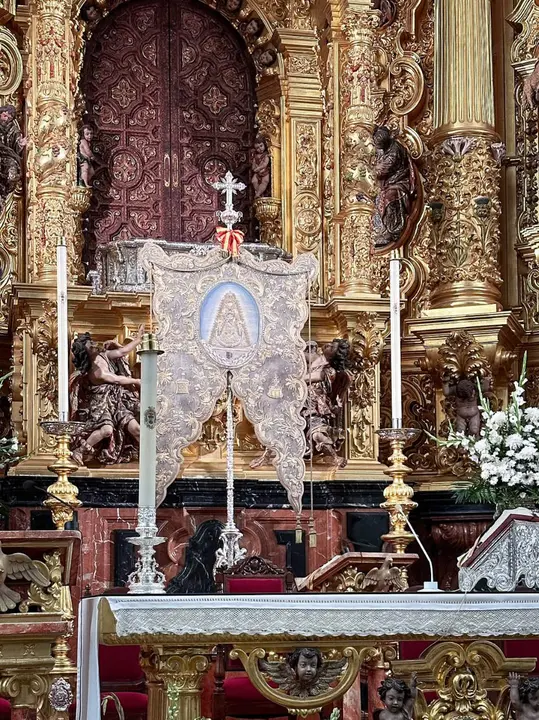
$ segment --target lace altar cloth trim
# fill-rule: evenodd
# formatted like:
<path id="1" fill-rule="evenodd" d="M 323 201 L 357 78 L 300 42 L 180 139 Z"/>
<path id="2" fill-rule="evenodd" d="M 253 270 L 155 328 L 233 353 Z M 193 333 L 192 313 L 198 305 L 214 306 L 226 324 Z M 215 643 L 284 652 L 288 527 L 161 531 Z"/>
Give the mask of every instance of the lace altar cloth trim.
<path id="1" fill-rule="evenodd" d="M 117 634 L 121 637 L 160 634 L 175 636 L 232 634 L 238 637 L 277 634 L 305 637 L 391 637 L 421 635 L 433 638 L 468 636 L 491 637 L 539 635 L 539 602 L 536 594 L 451 594 L 371 595 L 318 595 L 312 594 L 284 596 L 219 596 L 86 598 L 81 601 L 79 618 L 78 649 L 77 720 L 100 720 L 100 710 L 98 649 L 99 645 L 99 605 L 107 601 L 117 621 Z"/>
<path id="2" fill-rule="evenodd" d="M 252 636 L 267 635 L 371 637 L 409 635 L 436 636 L 495 636 L 539 634 L 539 603 L 536 595 L 516 600 L 509 596 L 476 596 L 451 594 L 446 596 L 428 595 L 409 595 L 395 600 L 395 596 L 379 595 L 364 599 L 360 595 L 349 597 L 327 595 L 323 598 L 307 594 L 288 598 L 226 596 L 218 599 L 205 597 L 140 599 L 120 598 L 107 598 L 116 620 L 118 636 L 124 637 L 134 634 L 194 635 L 239 634 Z"/>

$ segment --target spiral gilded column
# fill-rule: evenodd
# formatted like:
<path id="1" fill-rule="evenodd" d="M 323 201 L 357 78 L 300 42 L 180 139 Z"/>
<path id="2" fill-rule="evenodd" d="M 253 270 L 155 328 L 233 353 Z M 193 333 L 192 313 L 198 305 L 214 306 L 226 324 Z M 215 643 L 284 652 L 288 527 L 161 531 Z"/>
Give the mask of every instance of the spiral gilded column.
<path id="1" fill-rule="evenodd" d="M 61 241 L 68 245 L 68 273 L 74 280 L 82 274 L 82 264 L 74 249 L 76 220 L 71 197 L 75 183 L 75 161 L 73 115 L 74 99 L 71 85 L 72 47 L 71 4 L 68 0 L 36 0 L 32 6 L 31 25 L 31 41 L 32 55 L 29 61 L 32 75 L 28 113 L 29 148 L 27 166 L 28 188 L 28 233 L 30 244 L 30 257 L 29 270 L 31 279 L 52 284 L 56 283 L 56 247 Z"/>
<path id="2" fill-rule="evenodd" d="M 435 66 L 433 150 L 430 167 L 433 191 L 430 200 L 433 224 L 433 263 L 430 281 L 432 307 L 445 307 L 468 305 L 499 304 L 501 279 L 499 269 L 500 231 L 500 184 L 503 150 L 495 131 L 491 18 L 491 0 L 438 0 L 435 4 Z"/>
<path id="3" fill-rule="evenodd" d="M 374 151 L 372 140 L 374 121 L 374 105 L 371 93 L 376 86 L 377 72 L 376 47 L 376 30 L 380 22 L 380 12 L 366 7 L 346 10 L 342 27 L 348 46 L 343 55 L 343 65 L 341 75 L 341 134 L 340 157 L 341 212 L 339 294 L 372 293 L 372 265 L 371 261 L 372 231 L 371 223 L 374 210 L 375 181 L 373 169 Z"/>

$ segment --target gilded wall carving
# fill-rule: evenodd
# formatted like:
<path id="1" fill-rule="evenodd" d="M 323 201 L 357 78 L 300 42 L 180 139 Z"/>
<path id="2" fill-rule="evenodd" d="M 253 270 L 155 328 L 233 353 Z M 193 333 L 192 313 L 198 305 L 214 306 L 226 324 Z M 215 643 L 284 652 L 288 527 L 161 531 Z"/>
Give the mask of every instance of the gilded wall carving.
<path id="1" fill-rule="evenodd" d="M 499 218 L 501 213 L 499 164 L 495 160 L 490 139 L 467 137 L 451 137 L 435 147 L 432 158 L 433 186 L 430 203 L 434 240 L 434 257 L 436 261 L 432 267 L 429 281 L 432 288 L 464 282 L 484 284 L 485 290 L 478 290 L 479 296 L 497 298 L 501 280 L 498 259 L 500 240 Z"/>
<path id="2" fill-rule="evenodd" d="M 322 236 L 322 222 L 320 188 L 321 183 L 320 160 L 320 122 L 307 122 L 298 120 L 294 123 L 295 133 L 295 186 L 293 202 L 295 243 L 299 252 L 311 252 L 320 257 L 320 247 Z M 315 298 L 320 297 L 322 288 L 319 274 L 311 289 L 311 295 Z"/>
<path id="3" fill-rule="evenodd" d="M 350 443 L 349 458 L 354 459 L 372 459 L 377 447 L 376 437 L 375 433 L 379 426 L 378 407 L 377 399 L 379 392 L 379 372 L 378 368 L 383 350 L 384 338 L 377 324 L 377 313 L 362 312 L 358 314 L 355 328 L 349 338 L 351 346 L 352 360 L 351 366 L 352 380 L 349 390 L 350 408 Z"/>

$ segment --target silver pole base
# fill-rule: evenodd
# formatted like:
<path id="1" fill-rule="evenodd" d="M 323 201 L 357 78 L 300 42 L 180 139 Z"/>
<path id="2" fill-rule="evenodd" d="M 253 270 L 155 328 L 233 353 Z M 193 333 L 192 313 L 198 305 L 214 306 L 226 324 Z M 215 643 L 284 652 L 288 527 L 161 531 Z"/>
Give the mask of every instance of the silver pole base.
<path id="1" fill-rule="evenodd" d="M 243 559 L 247 553 L 246 549 L 240 547 L 240 541 L 243 536 L 236 526 L 227 524 L 221 533 L 220 537 L 221 547 L 217 549 L 214 571 L 225 570 L 232 567 Z"/>
<path id="2" fill-rule="evenodd" d="M 157 537 L 157 527 L 155 521 L 155 507 L 140 507 L 138 515 L 139 524 L 136 529 L 139 537 L 129 538 L 130 542 L 138 547 L 138 558 L 134 572 L 129 575 L 128 582 L 128 594 L 165 594 L 165 577 L 159 569 L 155 559 L 155 547 L 166 540 L 162 537 Z"/>

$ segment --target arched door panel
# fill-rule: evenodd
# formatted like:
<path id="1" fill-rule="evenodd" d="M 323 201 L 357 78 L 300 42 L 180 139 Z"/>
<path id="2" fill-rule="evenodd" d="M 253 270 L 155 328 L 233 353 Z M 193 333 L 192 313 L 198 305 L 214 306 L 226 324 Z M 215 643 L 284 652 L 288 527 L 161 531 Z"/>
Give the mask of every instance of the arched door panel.
<path id="1" fill-rule="evenodd" d="M 164 158 L 170 144 L 169 77 L 169 60 L 168 5 L 156 0 L 137 0 L 112 11 L 97 29 L 88 44 L 83 73 L 83 88 L 86 98 L 88 119 L 96 131 L 94 146 L 97 158 L 92 197 L 87 226 L 90 254 L 93 244 L 138 237 L 166 238 L 170 236 L 170 187 L 166 186 Z"/>
<path id="2" fill-rule="evenodd" d="M 173 152 L 177 148 L 179 173 L 172 190 L 173 218 L 173 236 L 185 241 L 206 242 L 213 238 L 216 222 L 216 211 L 223 207 L 221 196 L 208 184 L 221 177 L 229 169 L 246 183 L 247 189 L 238 200 L 238 206 L 244 213 L 243 229 L 249 233 L 251 194 L 249 170 L 249 149 L 254 141 L 255 89 L 251 62 L 240 37 L 220 16 L 194 0 L 171 0 L 171 38 L 170 51 L 171 73 L 171 127 Z"/>
<path id="3" fill-rule="evenodd" d="M 194 0 L 134 0 L 117 5 L 95 30 L 88 44 L 82 77 L 88 120 L 95 128 L 95 153 L 98 157 L 91 205 L 87 220 L 87 249 L 91 258 L 96 243 L 106 243 L 116 239 L 151 238 L 190 242 L 206 242 L 212 239 L 216 223 L 216 211 L 222 207 L 222 199 L 209 183 L 221 177 L 229 169 L 246 183 L 247 188 L 236 204 L 244 213 L 243 229 L 252 237 L 250 166 L 249 150 L 254 140 L 255 94 L 254 71 L 243 41 L 230 24 L 215 12 Z"/>

